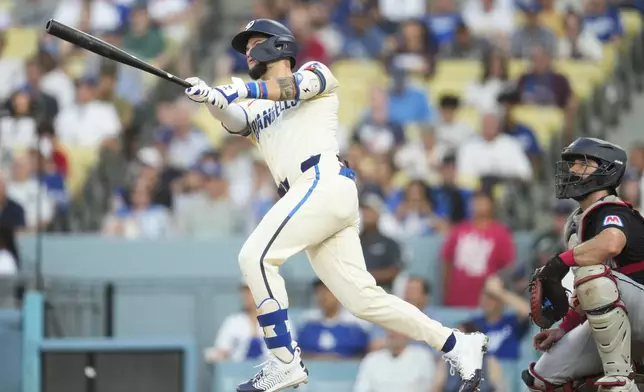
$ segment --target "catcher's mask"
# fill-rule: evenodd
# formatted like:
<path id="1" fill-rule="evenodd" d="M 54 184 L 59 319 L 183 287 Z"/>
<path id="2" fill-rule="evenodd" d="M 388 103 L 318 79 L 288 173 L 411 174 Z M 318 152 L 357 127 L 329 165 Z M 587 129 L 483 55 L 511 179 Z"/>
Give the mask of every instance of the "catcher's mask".
<path id="1" fill-rule="evenodd" d="M 234 50 L 245 55 L 246 53 L 248 41 L 253 37 L 262 36 L 268 38 L 251 49 L 249 55 L 259 63 L 249 69 L 249 76 L 255 80 L 259 79 L 267 70 L 267 65 L 273 62 L 284 59 L 289 59 L 292 70 L 295 68 L 296 60 L 298 49 L 297 43 L 293 35 L 289 29 L 280 23 L 269 19 L 258 19 L 252 21 L 246 26 L 245 30 L 237 34 L 233 39 L 231 44 Z"/>
<path id="2" fill-rule="evenodd" d="M 625 172 L 627 158 L 627 154 L 621 147 L 599 139 L 591 138 L 579 138 L 562 150 L 561 159 L 557 164 L 555 177 L 556 195 L 557 199 L 569 199 L 582 200 L 591 193 L 601 190 L 608 190 L 614 194 Z"/>

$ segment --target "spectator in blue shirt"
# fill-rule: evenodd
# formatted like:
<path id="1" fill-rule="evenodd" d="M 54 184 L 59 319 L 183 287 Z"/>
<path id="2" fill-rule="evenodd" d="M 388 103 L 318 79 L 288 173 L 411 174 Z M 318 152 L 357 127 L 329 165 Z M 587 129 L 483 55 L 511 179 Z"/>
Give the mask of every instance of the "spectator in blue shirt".
<path id="1" fill-rule="evenodd" d="M 520 95 L 514 90 L 504 91 L 498 96 L 498 103 L 502 106 L 504 117 L 502 124 L 502 132 L 511 136 L 518 140 L 526 154 L 531 160 L 533 167 L 538 167 L 543 153 L 543 151 L 532 129 L 526 125 L 516 121 L 512 115 L 512 112 L 515 106 L 520 103 Z"/>
<path id="2" fill-rule="evenodd" d="M 380 56 L 385 40 L 385 34 L 376 26 L 370 9 L 363 5 L 356 3 L 351 8 L 351 12 L 348 25 L 343 27 L 344 42 L 339 57 L 344 58 L 354 58 L 362 59 L 367 58 L 374 59 Z"/>
<path id="3" fill-rule="evenodd" d="M 623 29 L 618 10 L 607 3 L 607 0 L 588 0 L 587 7 L 583 23 L 585 28 L 594 33 L 597 38 L 604 43 L 617 41 L 623 34 Z"/>
<path id="4" fill-rule="evenodd" d="M 458 10 L 454 1 L 448 0 L 434 0 L 432 10 L 427 16 L 427 24 L 432 31 L 439 47 L 441 47 L 453 41 L 456 33 L 457 28 L 462 21 L 462 18 Z"/>
<path id="5" fill-rule="evenodd" d="M 393 83 L 389 91 L 389 107 L 390 121 L 395 124 L 399 124 L 403 126 L 413 123 L 427 125 L 432 123 L 435 117 L 434 111 L 429 102 L 426 92 L 422 89 L 412 86 L 408 84 L 408 77 L 407 72 L 395 66 L 391 71 Z"/>
<path id="6" fill-rule="evenodd" d="M 307 313 L 303 318 L 302 324 L 298 330 L 298 343 L 302 351 L 303 356 L 309 358 L 342 359 L 361 358 L 367 351 L 369 340 L 367 323 L 350 314 L 324 284 L 319 279 L 313 283 L 318 308 Z"/>
<path id="7" fill-rule="evenodd" d="M 456 162 L 456 158 L 455 154 L 449 154 L 443 158 L 440 170 L 442 184 L 434 186 L 432 190 L 434 203 L 435 212 L 439 215 L 448 218 L 452 224 L 458 223 L 470 217 L 471 216 L 469 208 L 472 195 L 472 191 L 460 187 L 457 183 Z"/>
<path id="8" fill-rule="evenodd" d="M 472 320 L 485 335 L 489 336 L 488 353 L 500 360 L 518 360 L 520 355 L 520 348 L 521 340 L 529 330 L 530 325 L 529 321 L 530 307 L 527 301 L 505 288 L 501 279 L 494 274 L 486 281 L 485 286 L 480 298 L 480 305 L 483 311 L 483 315 Z M 504 313 L 505 305 L 512 309 L 514 313 Z"/>

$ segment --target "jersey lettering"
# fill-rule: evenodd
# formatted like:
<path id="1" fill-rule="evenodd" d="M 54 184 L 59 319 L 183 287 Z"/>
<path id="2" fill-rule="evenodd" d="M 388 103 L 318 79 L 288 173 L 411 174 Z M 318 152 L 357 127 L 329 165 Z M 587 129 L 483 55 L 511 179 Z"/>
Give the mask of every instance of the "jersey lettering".
<path id="1" fill-rule="evenodd" d="M 609 215 L 605 217 L 603 222 L 603 226 L 615 226 L 624 227 L 624 226 L 620 217 L 615 215 Z"/>
<path id="2" fill-rule="evenodd" d="M 277 101 L 273 106 L 268 109 L 263 111 L 261 114 L 257 114 L 250 124 L 251 130 L 255 136 L 256 140 L 260 141 L 259 140 L 260 136 L 262 130 L 269 127 L 276 119 L 280 117 L 282 113 L 286 110 L 296 107 L 299 102 L 294 100 L 292 101 Z"/>

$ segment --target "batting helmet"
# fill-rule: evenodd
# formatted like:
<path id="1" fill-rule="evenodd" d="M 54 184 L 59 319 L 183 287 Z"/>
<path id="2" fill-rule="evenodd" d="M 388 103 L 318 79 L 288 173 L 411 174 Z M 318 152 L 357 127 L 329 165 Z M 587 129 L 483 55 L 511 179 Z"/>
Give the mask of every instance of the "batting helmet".
<path id="1" fill-rule="evenodd" d="M 257 19 L 248 23 L 244 30 L 236 35 L 233 39 L 231 44 L 234 50 L 242 54 L 246 54 L 246 48 L 249 40 L 252 36 L 265 35 L 268 39 L 252 48 L 250 52 L 251 57 L 261 63 L 268 63 L 282 59 L 289 59 L 291 64 L 292 70 L 295 66 L 298 47 L 296 41 L 292 33 L 287 27 L 276 21 L 268 19 Z"/>
<path id="2" fill-rule="evenodd" d="M 557 198 L 564 199 L 570 198 L 579 200 L 591 193 L 601 190 L 610 190 L 615 191 L 620 184 L 626 170 L 627 154 L 621 147 L 603 140 L 594 138 L 579 138 L 562 150 L 561 159 L 557 164 L 557 169 L 555 181 Z M 585 174 L 573 173 L 569 170 L 577 159 L 595 163 L 597 169 L 593 172 Z"/>

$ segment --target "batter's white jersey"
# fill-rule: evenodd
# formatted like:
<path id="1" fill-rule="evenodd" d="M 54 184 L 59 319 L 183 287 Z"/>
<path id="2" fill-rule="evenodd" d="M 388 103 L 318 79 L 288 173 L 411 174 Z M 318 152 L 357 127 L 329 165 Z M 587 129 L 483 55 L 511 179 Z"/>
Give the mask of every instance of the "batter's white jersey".
<path id="1" fill-rule="evenodd" d="M 322 91 L 316 97 L 306 100 L 279 101 L 263 100 L 251 100 L 239 103 L 247 112 L 250 131 L 249 137 L 257 146 L 277 184 L 288 178 L 297 178 L 301 172 L 300 164 L 313 155 L 324 153 L 339 154 L 339 148 L 337 139 L 339 99 L 336 92 L 339 85 L 337 80 L 326 66 L 318 62 L 308 62 L 297 71 L 304 71 L 313 67 L 321 70 L 320 74 L 324 75 Z"/>

